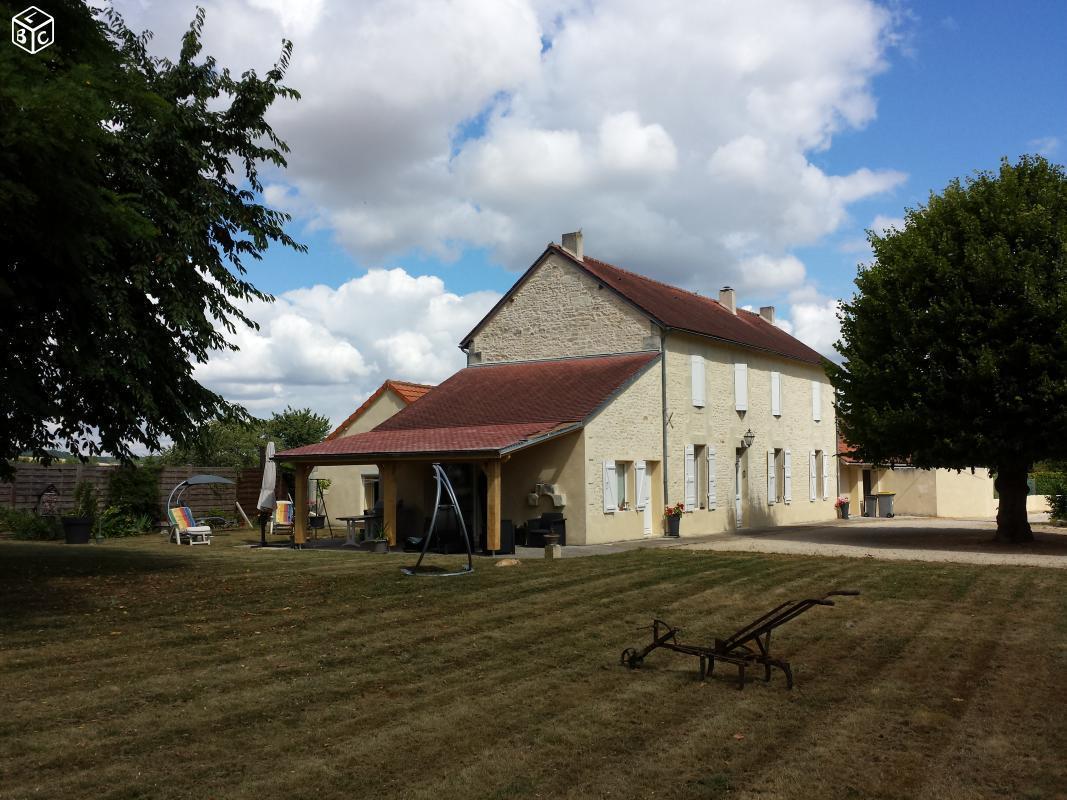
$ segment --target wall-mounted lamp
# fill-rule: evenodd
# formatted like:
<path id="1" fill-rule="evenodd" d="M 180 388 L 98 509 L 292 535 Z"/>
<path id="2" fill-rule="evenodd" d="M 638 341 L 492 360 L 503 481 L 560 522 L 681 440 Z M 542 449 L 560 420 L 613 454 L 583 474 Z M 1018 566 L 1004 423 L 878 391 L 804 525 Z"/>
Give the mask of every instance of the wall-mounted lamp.
<path id="1" fill-rule="evenodd" d="M 746 449 L 750 448 L 753 443 L 755 438 L 755 434 L 749 428 L 742 438 L 742 443 L 744 448 Z"/>

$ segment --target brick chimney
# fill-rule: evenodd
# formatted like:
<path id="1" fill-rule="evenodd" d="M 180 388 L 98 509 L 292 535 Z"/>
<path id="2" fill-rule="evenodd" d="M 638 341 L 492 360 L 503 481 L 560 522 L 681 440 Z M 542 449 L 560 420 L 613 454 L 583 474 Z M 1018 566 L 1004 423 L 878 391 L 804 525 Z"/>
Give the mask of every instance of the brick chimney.
<path id="1" fill-rule="evenodd" d="M 772 325 L 775 323 L 775 306 L 762 306 L 759 310 L 759 316 Z"/>
<path id="2" fill-rule="evenodd" d="M 577 260 L 582 261 L 584 253 L 583 242 L 583 235 L 581 230 L 570 233 L 564 233 L 562 236 L 562 248 L 574 256 Z"/>
<path id="3" fill-rule="evenodd" d="M 734 315 L 736 315 L 736 293 L 734 289 L 728 286 L 725 286 L 720 289 L 719 296 L 719 303 Z"/>

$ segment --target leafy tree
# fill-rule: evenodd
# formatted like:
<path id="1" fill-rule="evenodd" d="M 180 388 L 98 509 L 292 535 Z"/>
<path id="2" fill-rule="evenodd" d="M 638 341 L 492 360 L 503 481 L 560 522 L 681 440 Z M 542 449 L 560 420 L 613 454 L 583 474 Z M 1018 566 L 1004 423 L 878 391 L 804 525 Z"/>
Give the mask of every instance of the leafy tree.
<path id="1" fill-rule="evenodd" d="M 1067 181 L 1063 168 L 1037 156 L 1023 156 L 1015 165 L 1003 160 L 998 173 L 981 172 L 963 182 L 954 179 L 941 195 L 931 195 L 928 205 L 908 210 L 903 231 L 868 232 L 875 260 L 861 269 L 855 283 L 859 293 L 841 307 L 842 339 L 837 345 L 844 365 L 830 368 L 831 378 L 839 393 L 838 414 L 843 434 L 864 458 L 880 464 L 906 458 L 920 468 L 993 468 L 1000 500 L 997 540 L 1018 542 L 1033 539 L 1026 513 L 1027 472 L 1036 461 L 1062 456 L 1067 447 Z"/>
<path id="2" fill-rule="evenodd" d="M 156 451 L 162 437 L 181 443 L 206 421 L 244 413 L 193 379 L 193 367 L 215 349 L 234 349 L 225 336 L 239 325 L 256 326 L 240 308 L 241 301 L 272 299 L 244 279 L 246 259 L 258 259 L 271 242 L 305 250 L 283 231 L 289 216 L 257 203 L 262 163 L 284 168 L 287 148 L 265 121 L 265 113 L 277 98 L 297 99 L 298 93 L 282 84 L 292 46 L 284 41 L 279 62 L 261 78 L 251 70 L 237 78 L 201 53 L 202 8 L 184 37 L 176 63 L 147 54 L 148 33 L 136 37 L 113 11 L 95 11 L 77 0 L 49 3 L 59 35 L 53 45 L 33 56 L 13 46 L 0 48 L 0 251 L 0 335 L 6 352 L 0 370 L 0 474 L 11 473 L 10 461 L 26 450 L 47 462 L 49 449 L 62 447 L 81 457 L 107 451 L 128 460 L 137 445 Z M 14 8 L 0 3 L 0 18 L 9 19 Z"/>
<path id="3" fill-rule="evenodd" d="M 275 441 L 278 450 L 290 449 L 320 442 L 324 439 L 331 429 L 329 417 L 314 414 L 310 408 L 296 409 L 288 406 L 282 413 L 274 413 L 266 425 L 268 436 Z"/>
<path id="4" fill-rule="evenodd" d="M 250 419 L 209 420 L 180 442 L 173 445 L 162 453 L 163 463 L 175 465 L 191 464 L 201 466 L 243 468 L 259 466 L 260 460 L 260 450 L 264 443 L 263 435 L 266 423 L 262 420 Z"/>

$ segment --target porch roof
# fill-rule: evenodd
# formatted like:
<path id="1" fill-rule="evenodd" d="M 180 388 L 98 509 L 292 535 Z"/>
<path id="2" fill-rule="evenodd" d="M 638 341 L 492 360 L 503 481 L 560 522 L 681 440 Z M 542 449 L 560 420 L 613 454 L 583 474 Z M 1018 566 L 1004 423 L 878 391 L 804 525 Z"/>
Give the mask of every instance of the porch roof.
<path id="1" fill-rule="evenodd" d="M 477 365 L 459 371 L 415 403 L 401 411 L 371 431 L 277 453 L 277 459 L 320 463 L 413 457 L 478 456 L 493 458 L 577 429 L 660 357 L 658 351 L 628 354 Z"/>

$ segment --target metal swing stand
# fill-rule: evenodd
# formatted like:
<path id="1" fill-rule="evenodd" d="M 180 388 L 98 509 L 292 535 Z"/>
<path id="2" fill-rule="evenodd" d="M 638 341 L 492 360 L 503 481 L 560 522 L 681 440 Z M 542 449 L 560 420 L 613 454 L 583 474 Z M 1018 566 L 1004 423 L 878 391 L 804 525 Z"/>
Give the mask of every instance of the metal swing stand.
<path id="1" fill-rule="evenodd" d="M 739 689 L 744 689 L 747 666 L 760 666 L 764 667 L 764 680 L 770 682 L 772 667 L 781 670 L 786 677 L 787 689 L 793 689 L 793 675 L 789 662 L 773 657 L 770 652 L 771 635 L 774 630 L 815 606 L 835 606 L 832 596 L 855 596 L 861 593 L 855 590 L 834 590 L 819 598 L 785 602 L 740 629 L 724 640 L 715 639 L 710 647 L 678 642 L 677 635 L 682 630 L 657 619 L 653 619 L 651 644 L 640 651 L 629 647 L 621 654 L 621 663 L 633 669 L 639 668 L 645 657 L 658 647 L 700 658 L 699 676 L 702 681 L 713 672 L 716 660 L 736 665 L 739 671 Z"/>
<path id="2" fill-rule="evenodd" d="M 469 574 L 473 573 L 473 553 L 471 543 L 463 517 L 461 509 L 452 485 L 439 462 L 432 465 L 437 486 L 434 510 L 427 534 L 424 539 L 423 546 L 416 564 L 412 567 L 406 567 L 401 570 L 404 575 L 414 576 L 450 577 Z M 457 571 L 451 572 L 420 571 L 420 567 L 425 556 L 434 533 L 439 511 L 443 508 L 451 507 L 455 512 L 459 520 L 467 552 L 467 566 Z M 443 505 L 441 501 L 442 487 L 446 490 L 449 502 Z"/>
<path id="3" fill-rule="evenodd" d="M 315 483 L 315 490 L 314 494 L 317 508 L 320 505 L 325 519 L 325 527 L 328 528 L 331 540 L 333 536 L 332 524 L 329 515 L 322 486 L 322 482 L 328 479 L 315 478 L 310 479 Z M 317 533 L 318 529 L 314 529 L 313 538 L 317 539 Z"/>

